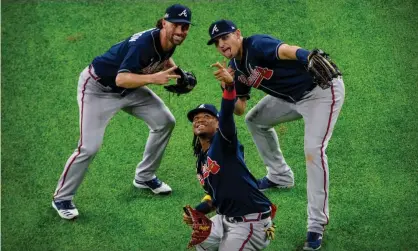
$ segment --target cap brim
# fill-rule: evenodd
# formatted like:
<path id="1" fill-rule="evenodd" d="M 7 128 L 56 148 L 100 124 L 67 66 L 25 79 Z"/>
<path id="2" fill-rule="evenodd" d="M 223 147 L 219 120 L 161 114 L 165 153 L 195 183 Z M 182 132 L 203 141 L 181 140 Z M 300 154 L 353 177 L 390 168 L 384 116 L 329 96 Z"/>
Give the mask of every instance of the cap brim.
<path id="1" fill-rule="evenodd" d="M 226 31 L 228 32 L 223 32 L 218 34 L 214 37 L 210 39 L 207 43 L 207 45 L 212 45 L 218 37 L 228 34 L 234 32 L 232 31 Z"/>
<path id="2" fill-rule="evenodd" d="M 202 112 L 206 112 L 212 115 L 217 118 L 218 118 L 217 114 L 214 114 L 214 112 L 208 109 L 204 108 L 196 108 L 188 112 L 187 116 L 190 122 L 193 122 L 193 119 L 196 114 Z"/>
<path id="3" fill-rule="evenodd" d="M 191 21 L 186 20 L 182 19 L 164 19 L 167 21 L 173 23 L 183 23 L 192 24 Z"/>

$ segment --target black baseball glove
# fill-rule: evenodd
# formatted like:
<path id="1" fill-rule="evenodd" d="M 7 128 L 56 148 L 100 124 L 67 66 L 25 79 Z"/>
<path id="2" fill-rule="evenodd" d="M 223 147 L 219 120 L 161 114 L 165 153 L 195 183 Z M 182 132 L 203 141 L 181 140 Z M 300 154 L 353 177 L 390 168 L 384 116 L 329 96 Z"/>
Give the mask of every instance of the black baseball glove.
<path id="1" fill-rule="evenodd" d="M 175 93 L 179 95 L 189 93 L 196 86 L 197 82 L 197 80 L 194 74 L 190 72 L 187 72 L 181 69 L 182 68 L 178 68 L 174 70 L 174 73 L 181 76 L 181 78 L 177 79 L 177 80 L 176 84 L 169 85 L 163 87 L 169 92 Z"/>
<path id="2" fill-rule="evenodd" d="M 319 85 L 322 89 L 326 89 L 330 87 L 332 83 L 332 79 L 342 75 L 342 74 L 338 68 L 331 60 L 328 54 L 323 51 L 319 49 L 314 49 L 308 57 L 308 72 L 310 72 L 313 78 L 315 84 Z"/>

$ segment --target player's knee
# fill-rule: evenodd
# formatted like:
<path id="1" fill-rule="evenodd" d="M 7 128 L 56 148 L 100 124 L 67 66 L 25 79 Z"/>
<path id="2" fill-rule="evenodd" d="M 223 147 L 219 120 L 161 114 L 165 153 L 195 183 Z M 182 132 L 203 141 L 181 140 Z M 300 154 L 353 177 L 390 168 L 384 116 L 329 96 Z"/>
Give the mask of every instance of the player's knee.
<path id="1" fill-rule="evenodd" d="M 95 155 L 98 152 L 101 145 L 102 144 L 85 144 L 85 145 L 81 147 L 81 153 L 87 156 L 87 157 L 91 157 Z"/>
<path id="2" fill-rule="evenodd" d="M 304 148 L 305 156 L 307 156 L 307 158 L 320 156 L 321 154 L 321 145 L 320 143 L 318 144 L 305 144 Z"/>
<path id="3" fill-rule="evenodd" d="M 255 118 L 252 112 L 251 111 L 247 113 L 245 117 L 245 122 L 247 125 L 248 126 L 255 125 Z"/>
<path id="4" fill-rule="evenodd" d="M 262 119 L 260 118 L 263 116 L 260 116 L 261 112 L 261 110 L 256 107 L 254 107 L 247 113 L 245 117 L 245 121 L 247 125 L 256 125 L 264 127 L 264 124 Z"/>
<path id="5" fill-rule="evenodd" d="M 164 128 L 166 129 L 170 129 L 171 130 L 175 127 L 176 121 L 174 117 L 170 112 L 168 115 L 167 113 L 166 119 L 164 124 Z"/>
<path id="6" fill-rule="evenodd" d="M 273 126 L 263 124 L 263 123 L 256 118 L 257 114 L 251 113 L 251 112 L 246 115 L 245 120 L 246 124 L 250 131 L 267 131 L 271 129 L 272 127 Z"/>

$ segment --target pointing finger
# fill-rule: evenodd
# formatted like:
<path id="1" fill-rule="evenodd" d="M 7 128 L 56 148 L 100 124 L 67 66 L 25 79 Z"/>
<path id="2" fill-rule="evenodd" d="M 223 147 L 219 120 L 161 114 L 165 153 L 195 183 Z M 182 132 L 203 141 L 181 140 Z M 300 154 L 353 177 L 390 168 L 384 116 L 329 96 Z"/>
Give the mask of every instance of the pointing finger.
<path id="1" fill-rule="evenodd" d="M 163 72 L 168 73 L 173 71 L 178 68 L 177 67 L 177 66 L 174 66 L 170 68 Z"/>
<path id="2" fill-rule="evenodd" d="M 167 77 L 170 79 L 178 79 L 182 77 L 178 75 L 177 75 L 168 75 Z"/>
<path id="3" fill-rule="evenodd" d="M 217 63 L 211 65 L 211 67 L 217 67 L 219 69 L 223 69 L 224 68 L 219 62 L 215 62 Z"/>

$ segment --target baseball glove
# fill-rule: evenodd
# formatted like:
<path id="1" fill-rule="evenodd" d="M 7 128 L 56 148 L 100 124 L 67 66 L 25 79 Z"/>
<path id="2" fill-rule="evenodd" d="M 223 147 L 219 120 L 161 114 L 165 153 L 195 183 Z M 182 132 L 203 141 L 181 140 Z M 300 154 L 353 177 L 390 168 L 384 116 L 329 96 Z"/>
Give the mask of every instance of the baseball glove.
<path id="1" fill-rule="evenodd" d="M 326 89 L 330 87 L 332 83 L 332 79 L 337 77 L 343 74 L 339 70 L 337 66 L 332 62 L 328 54 L 323 51 L 319 49 L 314 49 L 308 57 L 308 72 L 310 72 L 313 78 L 315 84 L 319 85 L 322 89 Z"/>
<path id="2" fill-rule="evenodd" d="M 178 67 L 174 71 L 174 73 L 180 76 L 182 76 L 177 80 L 176 84 L 169 85 L 163 87 L 169 92 L 175 93 L 178 95 L 189 93 L 196 85 L 197 84 L 197 80 L 194 74 L 190 72 L 187 72 L 183 70 Z"/>
<path id="3" fill-rule="evenodd" d="M 192 234 L 191 239 L 188 244 L 187 248 L 192 248 L 192 247 L 201 243 L 207 239 L 211 232 L 212 225 L 212 221 L 205 216 L 206 215 L 194 209 L 188 205 L 183 208 L 183 209 L 186 214 L 191 217 L 192 221 Z"/>

